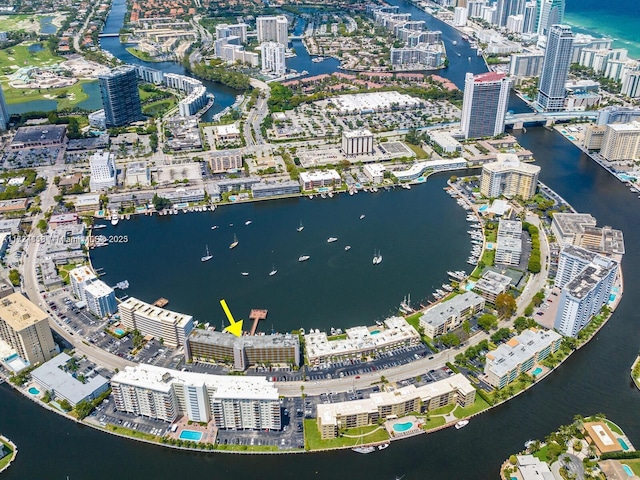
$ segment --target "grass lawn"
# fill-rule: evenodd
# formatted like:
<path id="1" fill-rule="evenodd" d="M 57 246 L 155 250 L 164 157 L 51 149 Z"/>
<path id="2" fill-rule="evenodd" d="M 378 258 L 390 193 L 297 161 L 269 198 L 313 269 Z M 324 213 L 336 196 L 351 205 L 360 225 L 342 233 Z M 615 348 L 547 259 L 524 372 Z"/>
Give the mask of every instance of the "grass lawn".
<path id="1" fill-rule="evenodd" d="M 139 59 L 149 62 L 159 62 L 162 60 L 158 60 L 146 52 L 144 52 L 134 47 L 127 47 L 126 50 L 134 56 Z"/>
<path id="2" fill-rule="evenodd" d="M 64 62 L 65 58 L 52 54 L 43 42 L 35 42 L 31 41 L 22 43 L 6 49 L 0 50 L 0 71 L 4 74 L 9 74 L 14 72 L 19 68 L 30 66 L 40 67 L 45 66 L 51 66 Z M 36 43 L 40 43 L 44 48 L 37 52 L 29 52 L 28 47 Z"/>
<path id="3" fill-rule="evenodd" d="M 442 416 L 433 416 L 429 418 L 427 422 L 422 425 L 423 430 L 430 430 L 441 426 L 445 424 L 446 422 L 445 418 Z"/>
<path id="4" fill-rule="evenodd" d="M 105 429 L 115 433 L 128 436 L 134 438 L 142 439 L 157 442 L 159 441 L 159 436 L 153 435 L 136 430 L 134 430 L 111 424 L 107 424 Z"/>
<path id="5" fill-rule="evenodd" d="M 537 458 L 543 462 L 548 462 L 548 458 L 547 454 L 548 450 L 548 445 L 545 445 L 537 452 L 532 455 Z"/>
<path id="6" fill-rule="evenodd" d="M 370 434 L 368 434 L 379 427 L 374 425 L 346 430 L 345 435 L 362 435 L 362 437 L 353 438 L 345 437 L 338 437 L 333 439 L 323 440 L 321 439 L 316 420 L 312 419 L 306 419 L 304 431 L 305 433 L 305 445 L 308 450 L 313 450 L 317 449 L 355 446 L 360 443 L 370 443 L 381 442 L 389 439 L 386 429 L 382 428 Z"/>
<path id="7" fill-rule="evenodd" d="M 610 421 L 605 419 L 604 421 L 611 430 L 616 433 L 620 435 L 624 435 L 624 432 L 614 423 Z"/>
<path id="8" fill-rule="evenodd" d="M 635 475 L 640 476 L 640 459 L 622 459 L 624 460 L 619 460 L 623 463 L 628 465 L 632 470 Z M 1 468 L 1 464 L 0 462 L 0 466 Z"/>
<path id="9" fill-rule="evenodd" d="M 174 107 L 177 103 L 175 99 L 171 98 L 172 99 L 164 99 L 154 102 L 148 104 L 143 106 L 142 110 L 145 115 L 152 116 L 162 112 L 166 111 Z"/>
<path id="10" fill-rule="evenodd" d="M 80 266 L 77 264 L 66 264 L 59 267 L 58 272 L 65 284 L 69 284 L 70 280 L 69 279 L 69 272 L 78 266 Z"/>
<path id="11" fill-rule="evenodd" d="M 418 160 L 419 159 L 424 159 L 428 158 L 428 156 L 426 152 L 419 146 L 408 143 L 404 143 L 404 145 L 408 146 L 416 155 Z"/>
<path id="12" fill-rule="evenodd" d="M 272 445 L 225 445 L 217 444 L 215 450 L 236 451 L 259 452 L 272 451 L 277 451 L 279 450 L 278 446 Z"/>
<path id="13" fill-rule="evenodd" d="M 4 442 L 0 441 L 4 446 L 4 450 L 8 454 L 0 460 L 0 470 L 6 466 L 13 457 L 13 451 L 10 445 Z"/>
<path id="14" fill-rule="evenodd" d="M 453 413 L 457 418 L 464 418 L 482 411 L 488 409 L 489 407 L 488 403 L 481 397 L 477 396 L 474 404 L 468 407 L 464 407 L 457 406 Z"/>
<path id="15" fill-rule="evenodd" d="M 27 21 L 32 18 L 34 19 L 34 22 L 39 22 L 39 17 L 35 16 L 31 14 L 22 14 L 18 15 L 0 15 L 0 31 L 24 31 L 25 29 L 21 22 Z"/>
<path id="16" fill-rule="evenodd" d="M 430 415 L 443 415 L 451 412 L 456 406 L 456 404 L 449 404 L 429 412 Z"/>
<path id="17" fill-rule="evenodd" d="M 495 249 L 491 249 L 493 250 L 485 250 L 483 253 L 481 260 L 486 266 L 492 266 L 494 265 L 495 257 Z"/>
<path id="18" fill-rule="evenodd" d="M 53 89 L 20 89 L 12 88 L 5 84 L 2 86 L 7 104 L 16 104 L 30 101 L 43 100 L 57 100 L 57 110 L 72 107 L 88 99 L 88 96 L 83 89 L 83 85 L 89 83 L 95 83 L 95 81 L 89 80 L 81 80 L 69 87 Z"/>

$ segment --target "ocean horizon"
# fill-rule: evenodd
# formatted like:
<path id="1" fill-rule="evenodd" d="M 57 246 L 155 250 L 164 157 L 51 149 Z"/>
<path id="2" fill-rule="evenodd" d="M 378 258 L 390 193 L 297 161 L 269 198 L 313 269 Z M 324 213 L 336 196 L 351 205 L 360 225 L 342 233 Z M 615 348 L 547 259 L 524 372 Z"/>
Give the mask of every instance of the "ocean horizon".
<path id="1" fill-rule="evenodd" d="M 567 0 L 566 5 L 564 22 L 572 26 L 576 32 L 610 37 L 614 39 L 613 48 L 623 48 L 627 49 L 631 58 L 640 60 L 640 39 L 637 34 L 637 26 L 640 21 L 640 10 L 635 0 L 619 0 L 615 2 L 603 2 L 599 0 Z"/>

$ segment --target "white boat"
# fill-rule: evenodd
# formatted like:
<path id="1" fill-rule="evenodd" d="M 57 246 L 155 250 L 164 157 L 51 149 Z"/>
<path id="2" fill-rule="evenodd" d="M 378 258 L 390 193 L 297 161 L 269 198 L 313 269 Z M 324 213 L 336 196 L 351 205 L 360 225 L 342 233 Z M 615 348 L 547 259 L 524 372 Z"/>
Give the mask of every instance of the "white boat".
<path id="1" fill-rule="evenodd" d="M 374 256 L 372 261 L 373 265 L 377 265 L 381 263 L 383 258 L 380 252 L 379 251 L 376 253 L 374 253 Z"/>
<path id="2" fill-rule="evenodd" d="M 359 218 L 361 220 L 365 218 L 365 215 L 363 214 L 361 214 Z"/>
<path id="3" fill-rule="evenodd" d="M 241 272 L 241 275 L 244 276 L 248 276 L 249 274 L 249 272 Z"/>
<path id="4" fill-rule="evenodd" d="M 310 259 L 310 257 L 309 255 L 303 255 L 299 257 L 298 261 L 301 262 L 308 261 L 306 260 Z"/>
<path id="5" fill-rule="evenodd" d="M 296 228 L 297 232 L 301 232 L 304 228 L 303 223 L 302 225 L 302 221 L 300 221 L 300 223 L 299 227 Z"/>
<path id="6" fill-rule="evenodd" d="M 339 239 L 336 237 L 330 237 L 327 239 L 327 243 L 332 243 L 337 241 Z"/>
<path id="7" fill-rule="evenodd" d="M 215 230 L 219 228 L 219 226 L 217 225 L 215 225 L 210 228 L 213 230 Z"/>
<path id="8" fill-rule="evenodd" d="M 96 224 L 92 227 L 94 230 L 106 228 L 106 225 L 102 224 Z"/>
<path id="9" fill-rule="evenodd" d="M 352 448 L 352 451 L 362 454 L 368 454 L 373 452 L 376 451 L 376 447 L 372 446 L 359 446 L 361 447 L 356 447 Z"/>
<path id="10" fill-rule="evenodd" d="M 269 276 L 273 276 L 277 274 L 277 269 L 276 271 L 275 266 L 272 266 L 272 270 L 269 274 Z"/>
<path id="11" fill-rule="evenodd" d="M 111 220 L 110 221 L 111 225 L 115 226 L 116 225 L 119 223 L 119 219 L 117 214 L 115 214 L 111 216 Z"/>
<path id="12" fill-rule="evenodd" d="M 453 46 L 457 45 L 457 41 L 455 39 L 453 42 L 452 40 L 452 45 L 455 45 Z"/>
<path id="13" fill-rule="evenodd" d="M 214 257 L 210 254 L 207 244 L 206 249 L 206 255 L 202 257 L 201 256 L 201 261 L 204 262 L 208 261 L 209 260 Z"/>
<path id="14" fill-rule="evenodd" d="M 389 447 L 391 445 L 388 443 L 384 443 L 377 446 L 378 450 L 383 450 Z"/>
<path id="15" fill-rule="evenodd" d="M 460 420 L 455 424 L 455 428 L 458 429 L 460 429 L 464 427 L 469 424 L 469 420 Z"/>
<path id="16" fill-rule="evenodd" d="M 351 246 L 350 245 L 346 245 L 344 248 L 345 251 L 347 251 L 351 249 Z"/>
<path id="17" fill-rule="evenodd" d="M 238 244 L 237 236 L 234 233 L 234 241 L 230 244 L 229 249 L 231 249 L 235 248 Z"/>
<path id="18" fill-rule="evenodd" d="M 252 222 L 253 221 L 249 220 L 245 222 L 246 227 L 247 226 L 251 224 Z"/>

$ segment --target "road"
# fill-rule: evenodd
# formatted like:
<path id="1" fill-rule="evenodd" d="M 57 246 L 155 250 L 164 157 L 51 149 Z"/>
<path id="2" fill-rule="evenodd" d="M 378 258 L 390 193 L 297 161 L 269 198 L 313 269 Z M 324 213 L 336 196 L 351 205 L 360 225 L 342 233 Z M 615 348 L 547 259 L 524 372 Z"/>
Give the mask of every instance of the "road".
<path id="1" fill-rule="evenodd" d="M 84 23 L 74 36 L 73 41 L 74 48 L 77 53 L 81 53 L 80 42 L 81 38 L 84 38 L 84 32 L 87 30 L 89 23 L 93 17 L 96 9 L 100 4 L 100 2 L 95 2 L 91 8 L 92 9 L 88 12 Z"/>
<path id="2" fill-rule="evenodd" d="M 252 78 L 250 80 L 252 87 L 259 89 L 261 93 L 257 100 L 255 105 L 247 114 L 247 118 L 244 124 L 243 134 L 246 142 L 246 146 L 250 147 L 258 145 L 263 145 L 266 143 L 261 132 L 261 124 L 269 113 L 268 104 L 268 100 L 270 93 L 270 89 L 267 83 Z"/>
<path id="3" fill-rule="evenodd" d="M 525 220 L 539 228 L 541 272 L 532 275 L 519 298 L 516 316 L 524 315 L 524 311 L 531 302 L 535 294 L 546 286 L 549 268 L 550 256 L 548 240 L 544 227 L 541 223 L 539 217 L 531 213 L 527 213 Z"/>
<path id="4" fill-rule="evenodd" d="M 29 235 L 25 240 L 26 245 L 24 247 L 25 253 L 22 265 L 23 291 L 30 300 L 46 311 L 46 300 L 42 296 L 36 276 L 36 272 L 38 249 L 40 244 L 39 239 L 41 235 L 40 230 L 35 227 L 40 219 L 44 218 L 44 214 L 40 213 L 33 218 L 33 227 Z M 84 341 L 82 337 L 68 332 L 63 326 L 57 324 L 50 314 L 49 323 L 50 327 L 76 349 L 79 355 L 84 355 L 98 365 L 112 370 L 121 369 L 128 365 L 134 364 Z M 42 212 L 47 212 L 55 203 L 54 197 L 59 192 L 53 181 L 53 173 L 59 173 L 50 168 L 48 177 L 49 187 L 40 195 Z"/>

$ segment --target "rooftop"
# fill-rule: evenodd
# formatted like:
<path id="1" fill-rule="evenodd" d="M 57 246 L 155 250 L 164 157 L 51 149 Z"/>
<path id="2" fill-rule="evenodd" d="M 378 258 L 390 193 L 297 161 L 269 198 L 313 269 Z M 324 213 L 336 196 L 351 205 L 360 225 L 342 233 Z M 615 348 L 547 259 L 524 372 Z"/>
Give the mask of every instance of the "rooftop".
<path id="1" fill-rule="evenodd" d="M 473 292 L 467 292 L 456 296 L 449 300 L 439 303 L 432 307 L 426 310 L 419 320 L 422 322 L 435 326 L 439 326 L 453 316 L 457 316 L 463 311 L 471 306 L 484 302 L 483 297 Z"/>
<path id="2" fill-rule="evenodd" d="M 20 331 L 33 325 L 41 321 L 47 321 L 48 315 L 36 305 L 20 293 L 16 292 L 0 299 L 0 318 L 10 326 L 14 331 Z"/>
<path id="3" fill-rule="evenodd" d="M 282 347 L 294 346 L 299 343 L 299 339 L 297 335 L 285 334 L 262 335 L 246 336 L 238 337 L 229 333 L 198 329 L 194 329 L 189 337 L 189 342 L 195 342 L 203 344 L 219 345 L 231 348 L 235 346 L 239 347 L 243 346 L 251 346 L 255 348 Z"/>

